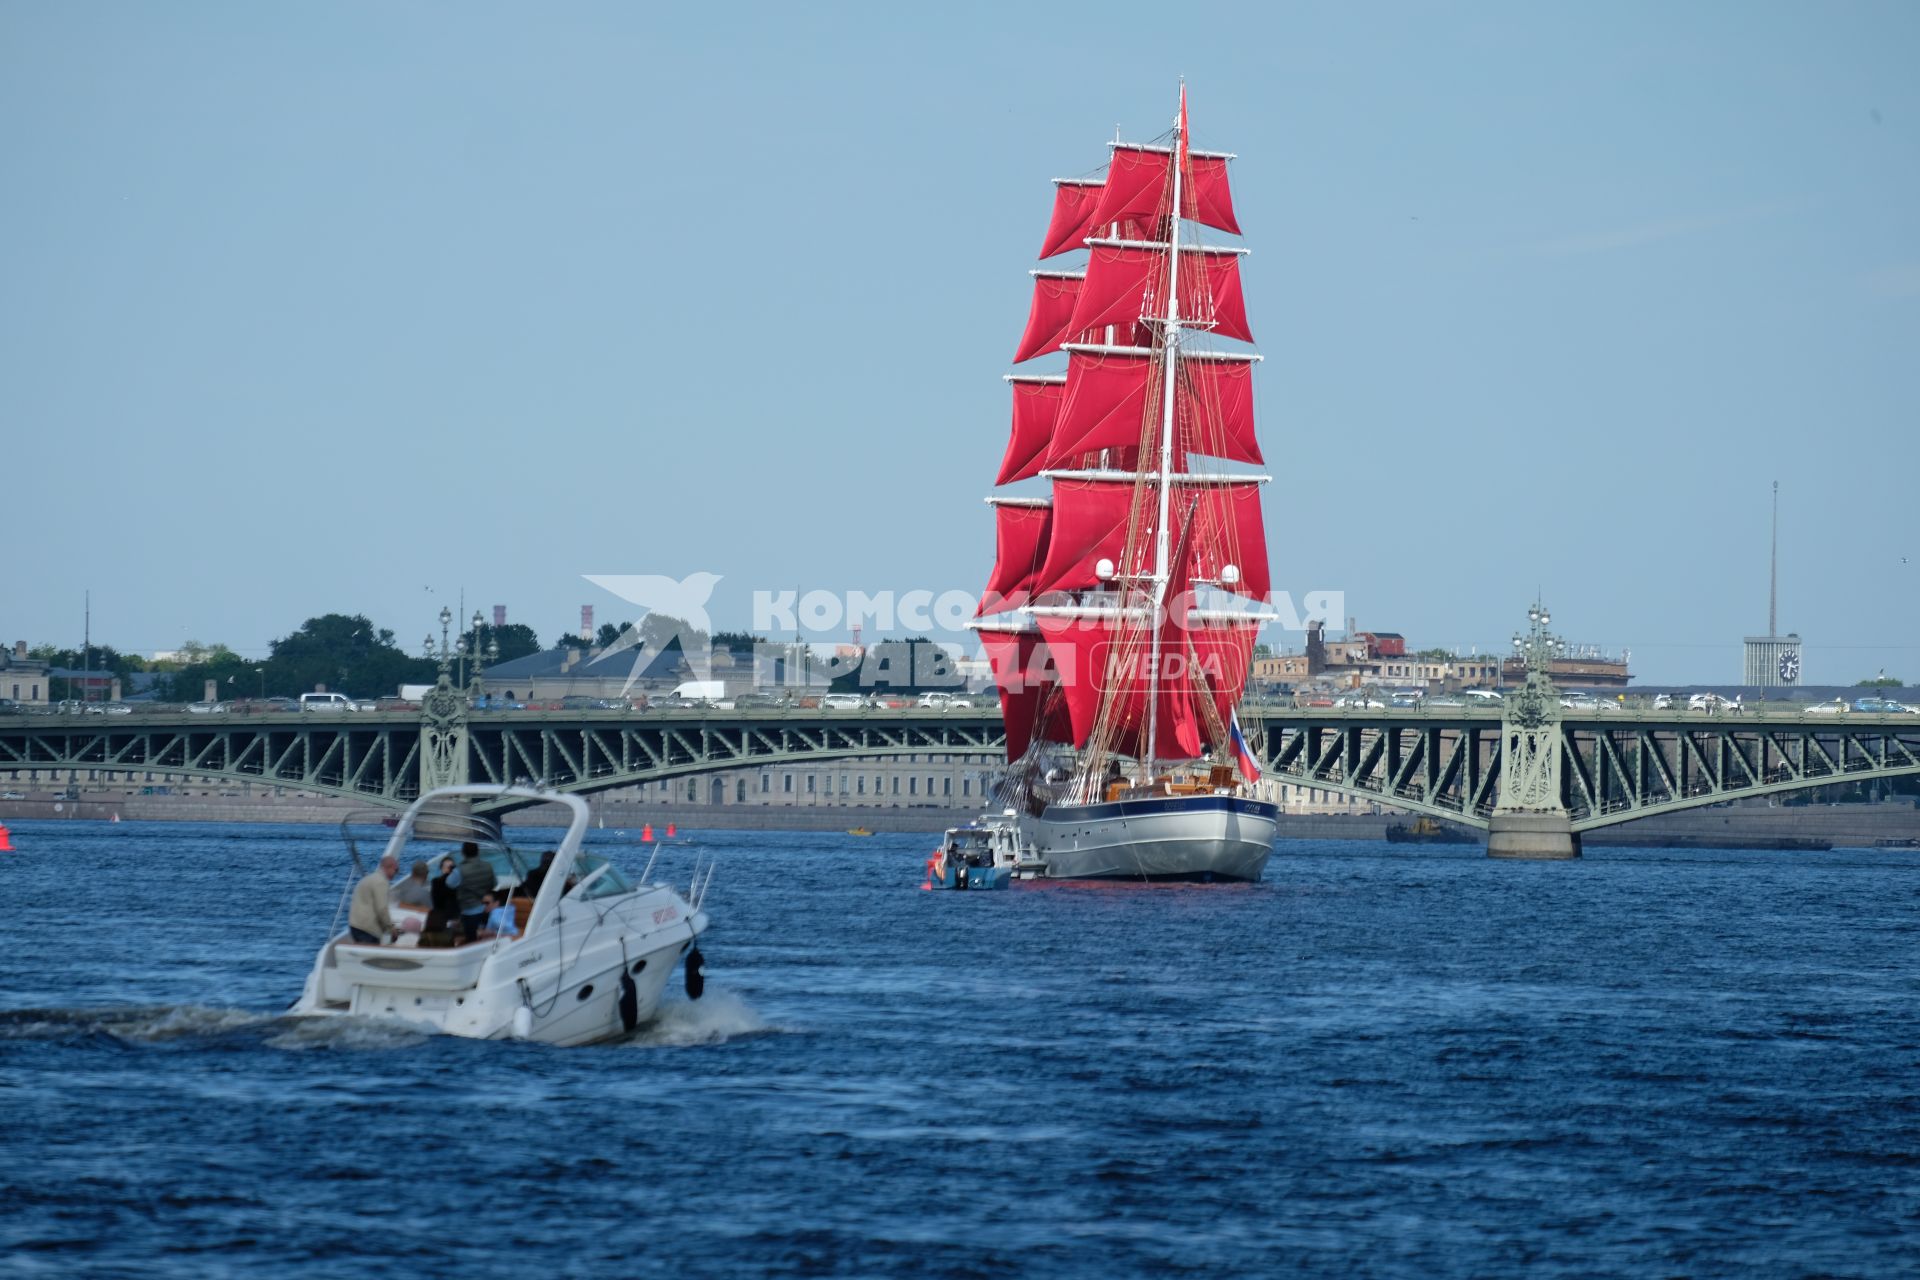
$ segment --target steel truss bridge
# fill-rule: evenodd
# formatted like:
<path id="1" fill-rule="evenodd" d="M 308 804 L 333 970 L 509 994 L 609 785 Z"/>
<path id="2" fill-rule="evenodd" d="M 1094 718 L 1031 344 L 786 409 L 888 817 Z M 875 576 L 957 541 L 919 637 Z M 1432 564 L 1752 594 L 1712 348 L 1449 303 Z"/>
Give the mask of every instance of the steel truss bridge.
<path id="1" fill-rule="evenodd" d="M 1562 715 L 1557 722 L 1559 803 L 1577 833 L 1653 814 L 1820 786 L 1920 774 L 1920 715 L 1804 715 L 1796 708 L 1781 715 L 1624 710 Z M 1265 717 L 1261 759 L 1271 777 L 1371 799 L 1403 809 L 1486 828 L 1502 795 L 1503 738 L 1514 732 L 1497 708 L 1437 708 L 1425 710 L 1291 711 Z"/>
<path id="2" fill-rule="evenodd" d="M 123 716 L 0 716 L 0 771 L 103 771 L 206 777 L 347 796 L 397 810 L 442 781 L 540 781 L 564 791 L 586 793 L 720 771 L 934 753 L 1000 758 L 1005 742 L 997 711 L 851 711 L 777 710 L 619 712 L 470 712 L 450 723 L 411 713 L 295 713 L 264 715 L 194 715 L 175 710 Z M 1559 800 L 1577 833 L 1659 813 L 1804 788 L 1920 774 L 1920 715 L 1738 715 L 1628 710 L 1560 715 L 1547 738 L 1558 755 Z M 1247 719 L 1269 777 L 1485 828 L 1502 796 L 1503 739 L 1514 731 L 1497 708 L 1270 710 Z"/>
<path id="3" fill-rule="evenodd" d="M 774 711 L 551 712 L 472 712 L 448 725 L 414 713 L 315 712 L 253 715 L 150 713 L 122 716 L 0 716 L 0 771 L 105 771 L 214 778 L 350 797 L 399 810 L 435 784 L 537 781 L 563 791 L 586 793 L 695 775 L 763 766 L 940 753 L 1003 758 L 1004 734 L 997 713 L 920 711 L 862 712 Z"/>

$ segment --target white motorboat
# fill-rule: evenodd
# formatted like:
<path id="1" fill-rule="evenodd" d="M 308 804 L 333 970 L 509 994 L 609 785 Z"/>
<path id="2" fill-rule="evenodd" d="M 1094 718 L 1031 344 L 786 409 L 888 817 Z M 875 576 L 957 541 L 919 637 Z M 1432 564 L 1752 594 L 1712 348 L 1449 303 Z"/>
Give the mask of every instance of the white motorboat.
<path id="1" fill-rule="evenodd" d="M 421 945 L 425 913 L 394 908 L 401 941 L 379 945 L 355 943 L 344 930 L 323 945 L 291 1016 L 395 1019 L 429 1031 L 480 1039 L 519 1039 L 572 1046 L 619 1037 L 654 1017 L 676 962 L 685 956 L 687 993 L 697 999 L 704 983 L 696 941 L 710 923 L 701 906 L 707 883 L 690 888 L 686 897 L 664 884 L 629 881 L 609 860 L 583 849 L 589 807 L 576 796 L 524 787 L 472 785 L 436 789 L 423 796 L 398 820 L 385 848 L 405 868 L 423 857 L 433 865 L 471 840 L 494 869 L 497 884 L 509 889 L 521 933 L 445 947 Z M 556 847 L 535 837 L 535 851 L 514 844 L 493 820 L 470 816 L 472 803 L 506 797 L 565 808 L 568 828 Z M 554 853 L 547 871 L 535 876 L 546 847 Z M 538 879 L 531 897 L 518 891 Z M 355 878 L 365 871 L 355 851 Z"/>

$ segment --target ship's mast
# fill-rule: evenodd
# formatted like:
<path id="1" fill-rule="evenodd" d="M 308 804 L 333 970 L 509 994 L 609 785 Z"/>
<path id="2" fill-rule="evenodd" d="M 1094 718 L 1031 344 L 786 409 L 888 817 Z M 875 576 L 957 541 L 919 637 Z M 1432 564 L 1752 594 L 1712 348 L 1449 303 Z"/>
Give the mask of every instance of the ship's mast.
<path id="1" fill-rule="evenodd" d="M 1153 608 L 1148 619 L 1151 633 L 1147 699 L 1147 735 L 1142 760 L 1142 783 L 1151 783 L 1157 742 L 1158 690 L 1161 661 L 1161 627 L 1159 622 L 1166 601 L 1170 567 L 1170 538 L 1169 521 L 1175 421 L 1175 388 L 1181 320 L 1179 314 L 1179 235 L 1183 195 L 1181 153 L 1184 144 L 1185 90 L 1182 86 L 1182 110 L 1174 125 L 1171 159 L 1173 166 L 1171 214 L 1169 220 L 1169 258 L 1166 311 L 1163 334 L 1163 405 L 1158 470 L 1158 512 L 1152 597 Z"/>

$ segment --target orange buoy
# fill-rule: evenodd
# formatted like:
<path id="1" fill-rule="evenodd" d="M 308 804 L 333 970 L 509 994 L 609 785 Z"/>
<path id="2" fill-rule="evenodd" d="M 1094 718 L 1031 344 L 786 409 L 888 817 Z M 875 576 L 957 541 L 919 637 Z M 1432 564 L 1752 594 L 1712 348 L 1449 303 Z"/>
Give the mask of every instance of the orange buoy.
<path id="1" fill-rule="evenodd" d="M 10 833 L 7 827 L 0 825 L 0 852 L 12 852 L 16 851 L 10 840 Z"/>
<path id="2" fill-rule="evenodd" d="M 675 838 L 676 832 L 676 827 L 674 823 L 669 822 L 666 827 L 666 838 L 671 839 Z"/>
<path id="3" fill-rule="evenodd" d="M 643 825 L 641 836 L 642 842 L 651 842 L 654 840 L 653 829 L 650 822 Z"/>

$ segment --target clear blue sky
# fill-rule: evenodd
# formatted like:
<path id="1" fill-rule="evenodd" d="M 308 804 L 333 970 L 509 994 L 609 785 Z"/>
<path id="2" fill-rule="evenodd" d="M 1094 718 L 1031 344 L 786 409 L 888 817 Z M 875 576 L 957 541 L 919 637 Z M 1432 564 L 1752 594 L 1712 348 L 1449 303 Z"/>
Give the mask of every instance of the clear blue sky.
<path id="1" fill-rule="evenodd" d="M 1904 3 L 1202 5 L 1162 33 L 1163 6 L 845 6 L 34 4 L 0 4 L 0 442 L 8 571 L 0 602 L 3 637 L 78 642 L 83 588 L 92 587 L 96 637 L 141 652 L 200 638 L 252 653 L 317 611 L 364 612 L 415 644 L 442 602 L 503 603 L 548 640 L 590 600 L 610 620 L 622 607 L 579 574 L 722 572 L 715 621 L 744 625 L 750 588 L 978 589 L 992 558 L 986 493 L 1005 441 L 1008 369 L 1056 176 L 1099 165 L 1116 122 L 1133 138 L 1163 131 L 1185 74 L 1197 144 L 1232 150 L 1254 330 L 1276 584 L 1345 590 L 1350 614 L 1423 643 L 1501 645 L 1538 586 L 1571 639 L 1629 647 L 1647 681 L 1737 680 L 1740 637 L 1765 629 L 1768 481 L 1783 481 L 1781 625 L 1807 636 L 1810 681 L 1920 670 L 1920 6 Z"/>

